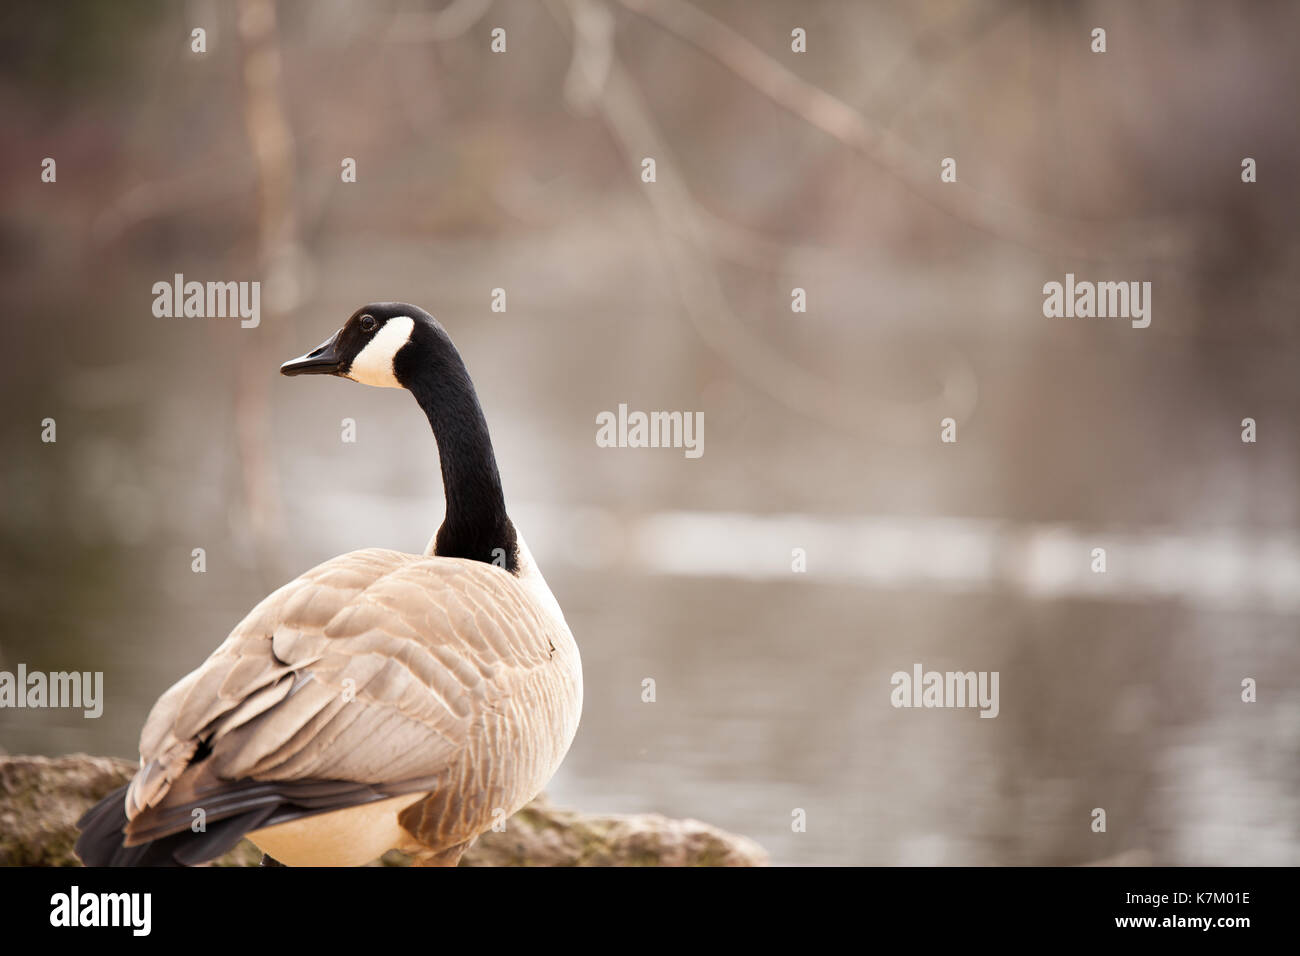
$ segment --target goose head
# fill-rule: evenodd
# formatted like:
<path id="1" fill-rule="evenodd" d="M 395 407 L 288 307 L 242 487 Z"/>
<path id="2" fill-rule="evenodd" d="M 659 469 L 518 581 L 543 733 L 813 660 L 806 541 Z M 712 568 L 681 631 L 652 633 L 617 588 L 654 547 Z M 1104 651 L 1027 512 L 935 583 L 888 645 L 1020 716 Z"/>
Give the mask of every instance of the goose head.
<path id="1" fill-rule="evenodd" d="M 371 303 L 357 310 L 335 334 L 312 351 L 284 363 L 279 370 L 285 375 L 330 374 L 377 387 L 411 388 L 416 374 L 429 371 L 442 353 L 455 351 L 446 333 L 433 317 L 418 307 L 404 303 Z"/>

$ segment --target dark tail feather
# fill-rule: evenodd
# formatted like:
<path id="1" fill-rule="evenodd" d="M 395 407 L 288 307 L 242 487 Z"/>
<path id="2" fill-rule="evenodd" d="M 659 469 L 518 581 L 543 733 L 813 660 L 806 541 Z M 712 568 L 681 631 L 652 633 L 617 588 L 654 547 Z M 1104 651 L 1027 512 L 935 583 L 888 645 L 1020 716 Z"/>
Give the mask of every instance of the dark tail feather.
<path id="1" fill-rule="evenodd" d="M 123 785 L 104 798 L 80 818 L 76 826 L 82 831 L 75 846 L 76 855 L 88 866 L 130 867 L 167 866 L 190 866 L 216 858 L 231 850 L 246 833 L 259 828 L 276 810 L 277 806 L 267 806 L 218 821 L 208 826 L 205 832 L 195 833 L 187 829 L 135 846 L 124 846 L 126 824 L 125 797 L 127 786 Z"/>
<path id="2" fill-rule="evenodd" d="M 125 785 L 110 793 L 81 817 L 76 826 L 82 831 L 74 851 L 87 866 L 190 866 L 209 861 L 228 852 L 249 832 L 299 818 L 433 788 L 437 783 L 433 777 L 393 784 L 368 784 L 345 781 L 223 781 L 199 788 L 192 780 L 174 789 L 183 802 L 175 806 L 152 807 L 136 818 L 133 839 L 145 841 L 127 847 L 125 796 L 128 789 Z M 206 806 L 206 831 L 195 833 L 189 828 L 193 809 Z"/>
<path id="3" fill-rule="evenodd" d="M 117 850 L 121 849 L 127 820 L 125 809 L 125 796 L 129 785 L 123 785 L 100 800 L 77 821 L 77 826 L 81 833 L 74 847 L 76 855 L 88 866 L 108 866 Z"/>

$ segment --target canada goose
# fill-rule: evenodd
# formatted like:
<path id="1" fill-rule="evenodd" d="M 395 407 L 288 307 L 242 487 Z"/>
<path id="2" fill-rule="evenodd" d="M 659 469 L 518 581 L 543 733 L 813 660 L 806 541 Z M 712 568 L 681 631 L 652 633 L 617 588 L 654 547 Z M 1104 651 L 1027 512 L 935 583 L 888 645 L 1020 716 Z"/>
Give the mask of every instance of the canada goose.
<path id="1" fill-rule="evenodd" d="M 287 865 L 360 865 L 395 847 L 410 852 L 417 864 L 454 866 L 476 836 L 529 802 L 556 771 L 576 732 L 583 698 L 579 653 L 561 610 L 508 516 L 486 423 L 465 365 L 444 329 L 418 306 L 381 302 L 362 307 L 328 342 L 280 367 L 284 375 L 331 374 L 374 386 L 408 388 L 427 415 L 440 451 L 446 518 L 422 556 L 371 547 L 335 558 L 292 580 L 259 603 L 202 665 L 162 694 L 143 728 L 137 775 L 82 816 L 76 852 L 87 865 L 190 865 L 220 856 L 246 835 L 270 857 Z"/>

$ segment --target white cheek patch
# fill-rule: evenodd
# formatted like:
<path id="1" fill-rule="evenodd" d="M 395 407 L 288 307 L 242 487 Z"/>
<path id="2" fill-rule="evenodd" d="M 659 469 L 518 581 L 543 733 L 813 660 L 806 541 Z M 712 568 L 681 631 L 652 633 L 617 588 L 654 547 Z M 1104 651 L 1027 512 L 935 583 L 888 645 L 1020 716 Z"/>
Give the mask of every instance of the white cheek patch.
<path id="1" fill-rule="evenodd" d="M 363 384 L 381 387 L 399 388 L 403 387 L 394 374 L 393 361 L 396 354 L 410 339 L 414 324 L 413 320 L 406 316 L 396 316 L 389 319 L 352 361 L 346 377 Z"/>

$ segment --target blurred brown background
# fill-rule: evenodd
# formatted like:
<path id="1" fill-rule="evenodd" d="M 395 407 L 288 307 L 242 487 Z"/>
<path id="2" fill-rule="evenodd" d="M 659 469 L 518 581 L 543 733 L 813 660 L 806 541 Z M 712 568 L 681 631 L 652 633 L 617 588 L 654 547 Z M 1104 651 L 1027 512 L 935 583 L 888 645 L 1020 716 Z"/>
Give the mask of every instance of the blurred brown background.
<path id="1" fill-rule="evenodd" d="M 132 753 L 147 709 L 268 591 L 328 556 L 370 545 L 419 551 L 441 519 L 436 447 L 410 397 L 333 380 L 282 380 L 277 365 L 315 345 L 368 300 L 411 300 L 438 316 L 465 354 L 491 425 L 509 502 L 582 647 L 588 692 L 582 728 L 550 794 L 581 808 L 694 816 L 756 837 L 781 863 L 1069 864 L 1118 856 L 1170 864 L 1300 863 L 1300 506 L 1297 496 L 1300 8 L 1291 3 L 513 2 L 19 3 L 0 11 L 4 303 L 0 669 L 105 671 L 105 716 L 87 721 L 69 711 L 0 711 L 0 748 L 11 753 Z M 891 708 L 889 674 L 912 666 L 1001 672 L 1001 714 Z M 1041 286 L 1069 272 L 1081 279 L 1152 281 L 1153 322 L 1043 318 Z M 619 407 L 704 411 L 704 454 L 596 447 L 595 415 Z M 154 318 L 151 286 L 178 273 L 199 281 L 262 281 L 262 321 Z M 1108 573 L 1089 573 L 1091 548 L 1108 548 Z M 958 420 L 958 444 L 939 443 L 939 420 Z M 941 158 L 957 159 L 958 183 L 939 183 Z M 1091 808 L 1107 809 L 1108 833 L 1090 833 Z M 1240 702 L 1244 677 L 1259 680 L 1259 703 Z M 808 550 L 808 573 L 790 573 L 793 547 Z M 640 182 L 643 156 L 656 157 L 658 183 Z M 1240 442 L 1242 418 L 1258 421 L 1259 443 Z M 506 29 L 507 53 L 488 52 L 492 28 Z M 790 312 L 793 287 L 807 289 L 808 313 Z M 808 31 L 808 53 L 790 52 L 792 28 Z M 58 443 L 40 442 L 42 418 L 56 418 Z M 1259 183 L 1240 182 L 1245 156 L 1258 161 Z M 1095 26 L 1107 29 L 1107 53 L 1088 51 Z M 358 182 L 340 182 L 342 158 L 357 159 Z M 58 183 L 39 181 L 45 156 L 57 159 Z M 192 28 L 207 29 L 207 53 L 191 53 Z M 357 420 L 357 443 L 340 442 L 342 418 Z M 190 571 L 194 547 L 207 549 L 207 573 Z M 489 310 L 495 287 L 507 291 L 508 312 Z M 793 809 L 807 810 L 807 833 L 791 832 Z M 657 702 L 641 702 L 643 678 L 657 681 Z"/>

